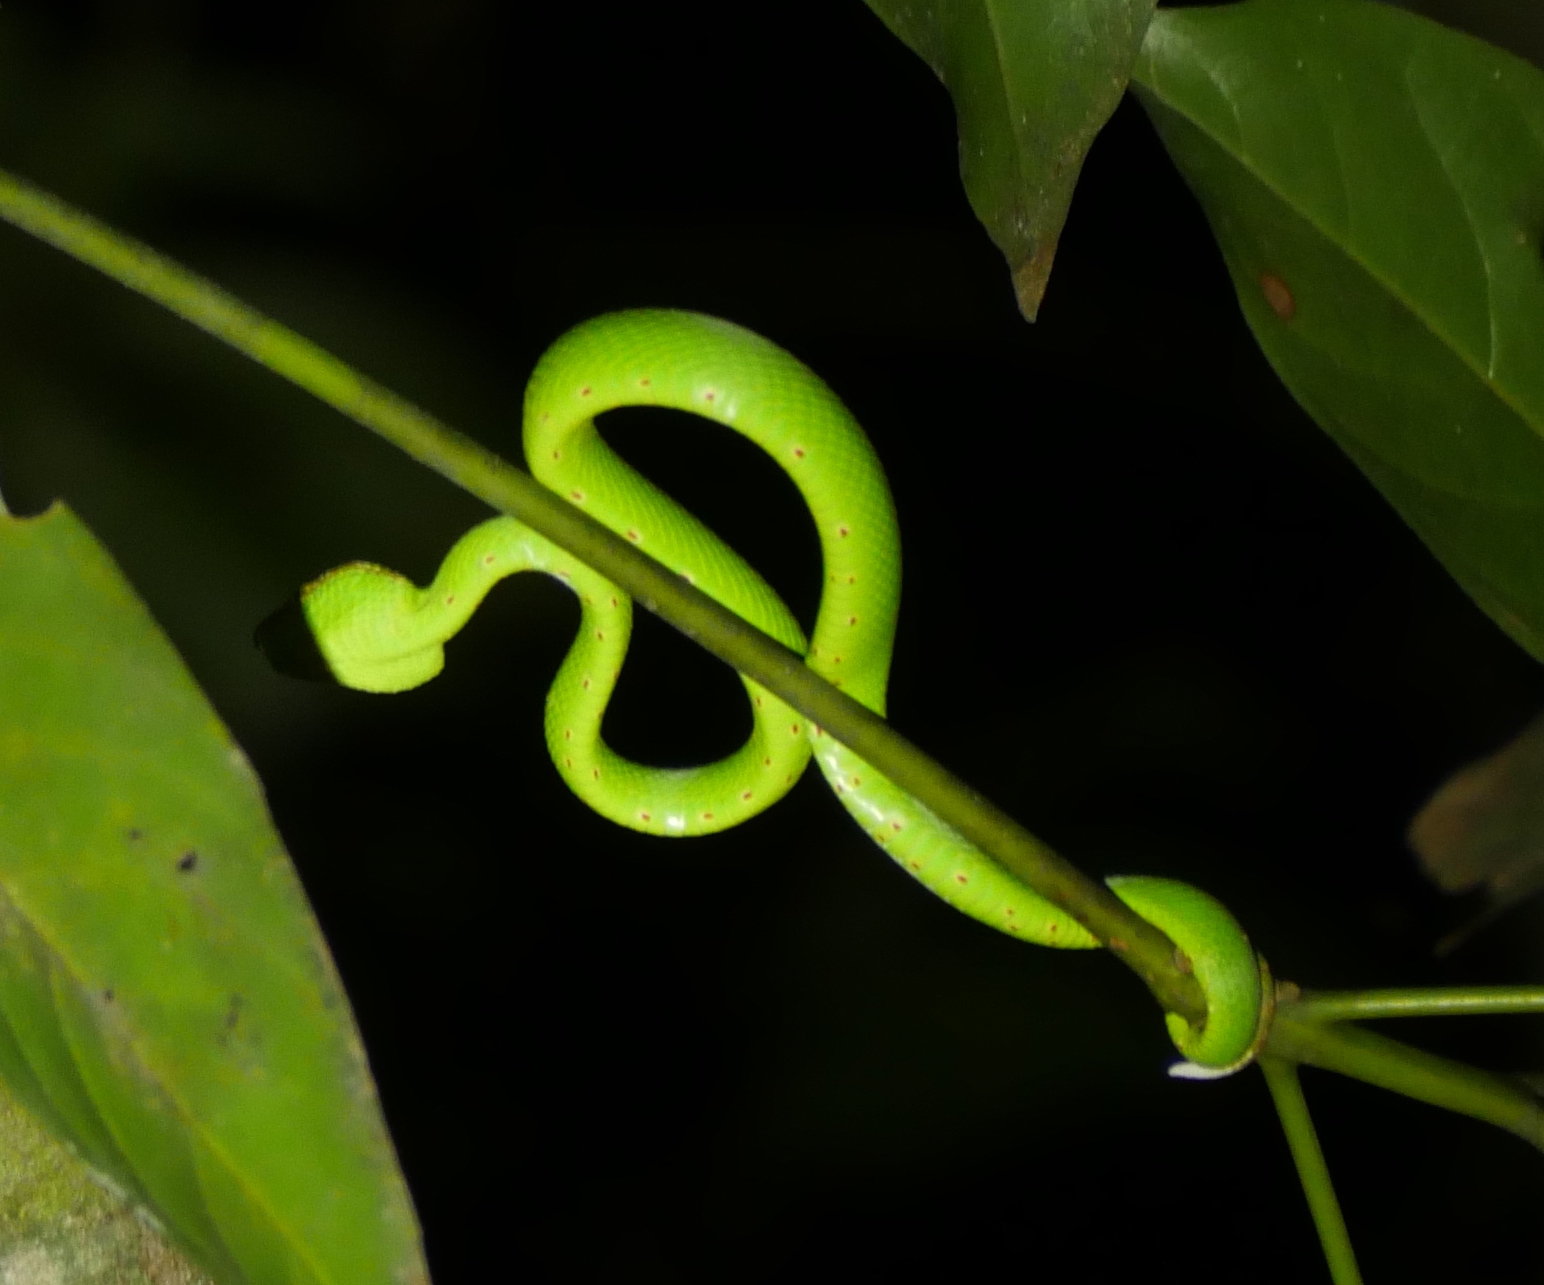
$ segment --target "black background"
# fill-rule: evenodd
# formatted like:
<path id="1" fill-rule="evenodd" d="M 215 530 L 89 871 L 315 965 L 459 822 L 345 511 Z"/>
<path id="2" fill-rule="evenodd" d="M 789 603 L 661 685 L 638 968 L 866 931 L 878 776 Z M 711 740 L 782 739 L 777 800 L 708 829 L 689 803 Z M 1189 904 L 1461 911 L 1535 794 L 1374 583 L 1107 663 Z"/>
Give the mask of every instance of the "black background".
<path id="1" fill-rule="evenodd" d="M 1201 216 L 1135 105 L 1125 104 L 1091 153 L 1038 325 L 1017 316 L 1002 263 L 963 202 L 946 94 L 858 1 L 548 5 L 445 0 L 232 4 L 217 0 L 16 0 L 0 10 L 0 162 L 191 263 L 465 430 L 514 456 L 522 381 L 541 349 L 570 324 L 613 307 L 680 306 L 720 313 L 767 333 L 820 370 L 866 424 L 892 476 L 909 560 L 891 710 L 897 725 L 1091 872 L 1158 872 L 1198 882 L 1228 902 L 1281 975 L 1320 987 L 1537 979 L 1539 914 L 1530 908 L 1440 966 L 1429 946 L 1460 913 L 1422 884 L 1400 835 L 1441 776 L 1510 735 L 1544 700 L 1540 670 L 1484 619 L 1281 388 L 1250 341 Z M 896 872 L 853 828 L 813 772 L 787 801 L 737 833 L 676 845 L 611 829 L 566 794 L 544 757 L 540 705 L 577 615 L 560 588 L 529 576 L 499 589 L 428 688 L 391 700 L 308 686 L 271 675 L 248 642 L 252 626 L 301 582 L 339 561 L 369 557 L 423 578 L 480 506 L 304 396 L 53 252 L 0 232 L 0 484 L 19 513 L 64 496 L 113 549 L 254 761 L 350 988 L 439 1281 L 764 1281 L 845 1276 L 964 1282 L 1075 1271 L 1082 1279 L 1320 1281 L 1324 1268 L 1259 1076 L 1200 1086 L 1168 1082 L 1163 1027 L 1141 987 L 1108 957 L 1026 949 L 954 914 Z M 1369 1280 L 1539 1280 L 1540 1157 L 1509 1135 L 1312 1072 L 1309 1093 Z M 750 449 L 680 417 L 632 415 L 606 426 L 619 447 L 750 555 L 808 620 L 818 582 L 814 540 L 787 484 Z M 644 619 L 606 733 L 623 752 L 671 763 L 727 751 L 746 726 L 734 678 L 656 622 Z M 1396 1031 L 1501 1070 L 1540 1067 L 1538 1025 L 1518 1019 Z"/>

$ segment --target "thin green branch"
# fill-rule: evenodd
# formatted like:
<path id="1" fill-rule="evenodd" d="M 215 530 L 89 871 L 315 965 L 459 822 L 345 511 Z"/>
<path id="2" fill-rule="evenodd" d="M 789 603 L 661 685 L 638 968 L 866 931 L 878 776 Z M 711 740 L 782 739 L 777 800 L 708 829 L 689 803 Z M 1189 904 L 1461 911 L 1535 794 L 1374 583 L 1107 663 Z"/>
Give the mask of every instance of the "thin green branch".
<path id="1" fill-rule="evenodd" d="M 1180 969 L 1178 953 L 1171 940 L 1082 873 L 870 712 L 809 670 L 801 657 L 758 631 L 507 462 L 357 372 L 321 348 L 254 310 L 210 282 L 23 181 L 0 172 L 0 217 L 146 296 L 306 390 L 500 511 L 513 515 L 626 590 L 643 605 L 739 671 L 769 689 L 918 799 L 1026 885 L 1073 915 L 1143 978 L 1163 1008 L 1197 1024 L 1205 1019 L 1205 1001 L 1195 977 Z"/>
<path id="2" fill-rule="evenodd" d="M 1495 986 L 1462 988 L 1423 988 L 1333 992 L 1305 992 L 1293 1005 L 1293 1013 L 1308 1020 L 1327 1021 L 1403 1017 L 1498 1014 L 1544 1013 L 1544 986 Z"/>
<path id="3" fill-rule="evenodd" d="M 1403 1095 L 1494 1124 L 1544 1150 L 1544 1102 L 1518 1084 L 1503 1077 L 1434 1055 L 1351 1025 L 1313 1021 L 1303 1016 L 1297 1003 L 1280 1002 L 1262 1055 L 1332 1070 Z"/>
<path id="4" fill-rule="evenodd" d="M 1356 1261 L 1353 1248 L 1294 1064 L 1272 1057 L 1261 1057 L 1259 1061 L 1290 1148 L 1321 1243 L 1334 1285 L 1363 1285 Z"/>

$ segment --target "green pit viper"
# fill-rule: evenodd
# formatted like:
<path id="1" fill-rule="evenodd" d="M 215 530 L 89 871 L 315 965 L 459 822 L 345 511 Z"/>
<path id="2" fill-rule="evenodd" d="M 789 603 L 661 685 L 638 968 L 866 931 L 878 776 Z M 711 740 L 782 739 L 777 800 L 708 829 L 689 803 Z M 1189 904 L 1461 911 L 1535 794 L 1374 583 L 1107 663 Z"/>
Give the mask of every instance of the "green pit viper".
<path id="1" fill-rule="evenodd" d="M 605 315 L 570 330 L 541 358 L 528 384 L 524 405 L 524 451 L 534 476 L 755 626 L 804 655 L 812 669 L 882 716 L 898 609 L 900 552 L 895 510 L 885 475 L 868 438 L 833 392 L 796 358 L 751 331 L 713 317 L 650 309 Z M 751 737 L 738 751 L 715 763 L 681 770 L 645 766 L 618 756 L 601 738 L 601 722 L 629 645 L 632 605 L 626 593 L 514 518 L 498 516 L 475 527 L 456 543 L 426 589 L 374 563 L 355 562 L 326 573 L 300 591 L 302 619 L 332 679 L 368 692 L 396 692 L 418 686 L 441 672 L 444 642 L 462 628 L 495 582 L 519 571 L 544 571 L 578 596 L 582 623 L 546 699 L 545 731 L 550 754 L 565 783 L 590 807 L 620 825 L 662 836 L 699 836 L 736 826 L 778 801 L 798 780 L 813 753 L 830 787 L 865 832 L 905 870 L 955 908 L 1006 934 L 1046 946 L 1090 949 L 1100 944 L 1080 923 L 1021 884 L 912 798 L 765 689 L 744 679 L 755 717 Z M 687 411 L 731 428 L 761 447 L 794 481 L 815 519 L 823 558 L 824 589 L 810 639 L 772 588 L 713 532 L 614 454 L 595 429 L 597 414 L 630 405 Z M 1131 876 L 1107 881 L 1118 897 L 1169 935 L 1191 961 L 1208 1003 L 1208 1020 L 1198 1030 L 1174 1013 L 1166 1016 L 1172 1039 L 1188 1060 L 1170 1071 L 1193 1079 L 1234 1071 L 1253 1058 L 1265 1020 L 1269 978 L 1232 915 L 1208 894 L 1175 880 Z"/>

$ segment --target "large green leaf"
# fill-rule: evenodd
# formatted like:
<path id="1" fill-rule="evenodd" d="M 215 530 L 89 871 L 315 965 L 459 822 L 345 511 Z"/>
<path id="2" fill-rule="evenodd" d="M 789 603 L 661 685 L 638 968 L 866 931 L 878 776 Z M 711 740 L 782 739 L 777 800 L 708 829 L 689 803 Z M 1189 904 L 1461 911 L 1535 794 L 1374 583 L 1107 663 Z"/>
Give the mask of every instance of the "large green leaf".
<path id="1" fill-rule="evenodd" d="M 344 995 L 301 888 L 267 816 L 259 782 L 173 651 L 106 553 L 68 510 L 58 506 L 37 519 L 0 518 L 0 1069 L 15 1095 L 88 1163 L 155 1214 L 195 1260 L 228 1285 L 414 1285 L 426 1279 L 415 1222 Z"/>
<path id="2" fill-rule="evenodd" d="M 958 120 L 962 178 L 974 211 L 1008 259 L 1022 311 L 1034 320 L 1050 273 L 1057 244 L 1086 151 L 1120 100 L 1156 0 L 865 0 L 893 32 L 929 64 L 951 92 Z"/>
<path id="3" fill-rule="evenodd" d="M 1250 0 L 1224 8 L 1162 11 L 1155 17 L 1133 75 L 1144 103 L 1211 220 L 1249 323 L 1270 361 L 1294 395 L 1358 463 L 1473 597 L 1532 654 L 1544 660 L 1544 278 L 1538 237 L 1544 224 L 1544 74 L 1514 56 L 1405 12 L 1357 0 Z"/>

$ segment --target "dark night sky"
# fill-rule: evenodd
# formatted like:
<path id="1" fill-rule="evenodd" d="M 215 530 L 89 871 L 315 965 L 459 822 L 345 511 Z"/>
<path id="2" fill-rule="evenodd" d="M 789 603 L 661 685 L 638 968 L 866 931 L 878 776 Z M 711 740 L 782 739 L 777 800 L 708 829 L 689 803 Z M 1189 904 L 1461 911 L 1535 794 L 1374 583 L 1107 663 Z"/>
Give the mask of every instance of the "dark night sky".
<path id="1" fill-rule="evenodd" d="M 947 96 L 857 0 L 748 5 L 339 0 L 239 6 L 208 0 L 16 0 L 0 10 L 0 162 L 184 259 L 502 452 L 517 453 L 520 388 L 539 351 L 571 323 L 614 307 L 677 306 L 715 312 L 767 333 L 823 373 L 871 432 L 896 489 L 909 563 L 890 713 L 898 726 L 1090 871 L 1164 873 L 1202 884 L 1232 906 L 1280 974 L 1321 987 L 1536 977 L 1538 913 L 1527 910 L 1440 967 L 1429 945 L 1458 914 L 1420 882 L 1400 837 L 1411 812 L 1446 771 L 1511 735 L 1544 701 L 1539 670 L 1482 617 L 1277 383 L 1246 332 L 1203 220 L 1136 106 L 1125 104 L 1090 156 L 1039 324 L 1018 318 L 1003 266 L 959 192 Z M 0 483 L 19 512 L 64 496 L 112 547 L 255 762 L 349 986 L 442 1285 L 474 1280 L 763 1281 L 837 1275 L 976 1282 L 1010 1271 L 1080 1270 L 1084 1280 L 1318 1280 L 1317 1247 L 1257 1075 L 1206 1087 L 1168 1083 L 1163 1028 L 1140 986 L 1109 958 L 1028 950 L 959 917 L 900 876 L 848 822 L 815 775 L 744 831 L 677 846 L 612 829 L 563 792 L 540 742 L 541 698 L 577 616 L 561 589 L 527 576 L 497 592 L 432 686 L 388 701 L 272 676 L 248 643 L 252 626 L 301 582 L 339 561 L 368 557 L 424 578 L 480 506 L 294 391 L 47 250 L 0 232 Z M 1369 1280 L 1537 1280 L 1539 1159 L 1508 1136 L 1355 1086 L 1311 1076 L 1310 1094 Z M 738 443 L 663 413 L 607 425 L 617 445 L 753 558 L 808 619 L 819 572 L 791 487 Z M 665 763 L 727 751 L 745 722 L 728 671 L 645 619 L 606 732 L 620 750 Z M 1502 1070 L 1540 1064 L 1525 1022 L 1411 1033 Z"/>

